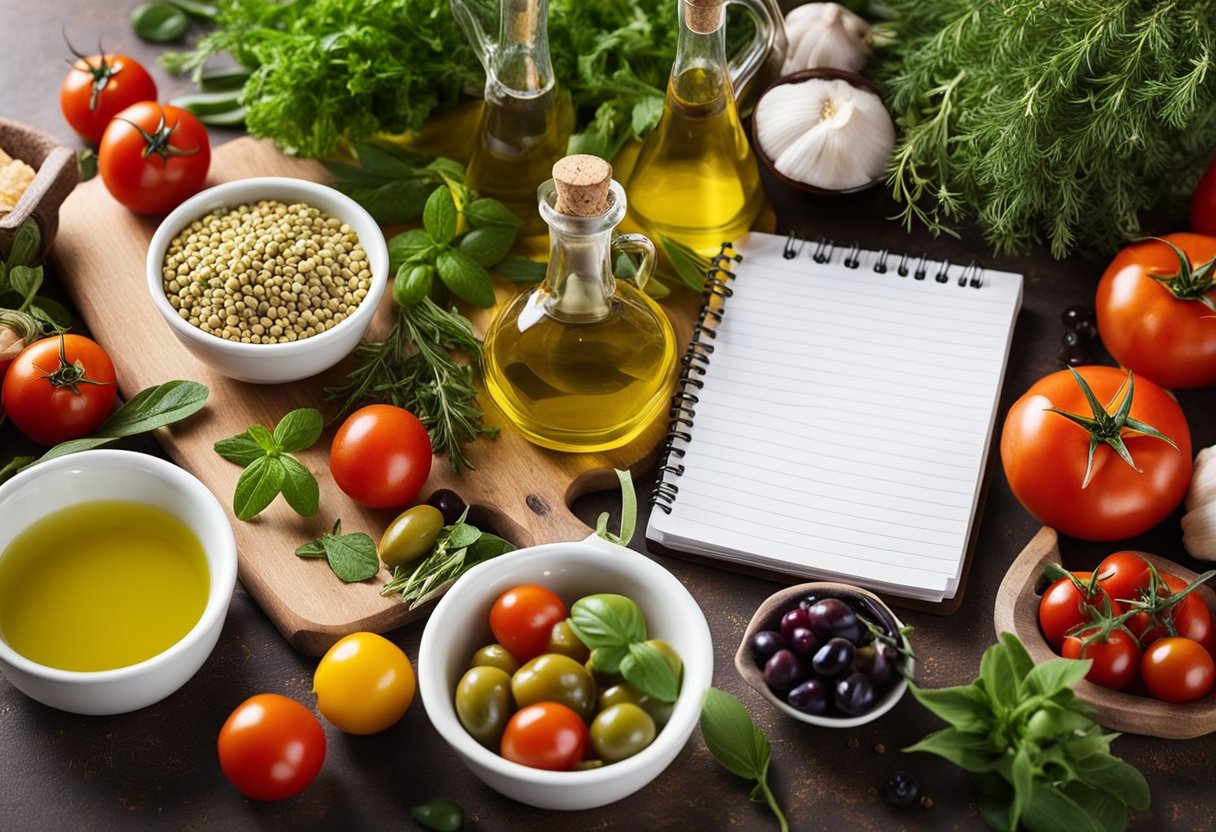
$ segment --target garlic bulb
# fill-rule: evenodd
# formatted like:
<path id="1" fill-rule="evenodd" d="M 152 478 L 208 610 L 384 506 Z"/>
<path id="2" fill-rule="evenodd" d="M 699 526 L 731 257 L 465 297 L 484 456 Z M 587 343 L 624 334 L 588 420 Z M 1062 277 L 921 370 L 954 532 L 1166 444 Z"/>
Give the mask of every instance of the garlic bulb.
<path id="1" fill-rule="evenodd" d="M 879 95 L 840 79 L 817 79 L 773 86 L 758 103 L 755 115 L 756 138 L 761 150 L 777 172 L 797 182 L 829 190 L 851 190 L 869 185 L 882 177 L 895 143 L 895 127 Z"/>
<path id="2" fill-rule="evenodd" d="M 807 3 L 793 9 L 785 16 L 785 27 L 789 44 L 781 73 L 787 75 L 801 70 L 826 67 L 858 72 L 866 65 L 870 52 L 867 40 L 870 33 L 870 26 L 864 19 L 836 3 Z"/>
<path id="3" fill-rule="evenodd" d="M 1192 557 L 1204 560 L 1216 560 L 1216 447 L 1209 447 L 1200 451 L 1195 460 L 1190 488 L 1185 500 L 1186 512 L 1182 518 L 1183 546 Z"/>

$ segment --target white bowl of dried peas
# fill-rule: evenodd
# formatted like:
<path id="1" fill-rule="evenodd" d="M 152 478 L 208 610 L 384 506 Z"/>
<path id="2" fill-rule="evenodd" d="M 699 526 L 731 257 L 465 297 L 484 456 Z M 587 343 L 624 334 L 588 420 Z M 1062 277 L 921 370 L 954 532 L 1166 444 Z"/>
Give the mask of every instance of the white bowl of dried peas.
<path id="1" fill-rule="evenodd" d="M 353 200 L 330 187 L 300 179 L 267 177 L 233 181 L 208 189 L 187 200 L 164 219 L 150 242 L 146 267 L 148 286 L 154 303 L 177 339 L 193 356 L 222 375 L 253 383 L 283 383 L 313 376 L 337 364 L 354 350 L 368 329 L 387 287 L 389 256 L 383 235 L 372 217 Z"/>

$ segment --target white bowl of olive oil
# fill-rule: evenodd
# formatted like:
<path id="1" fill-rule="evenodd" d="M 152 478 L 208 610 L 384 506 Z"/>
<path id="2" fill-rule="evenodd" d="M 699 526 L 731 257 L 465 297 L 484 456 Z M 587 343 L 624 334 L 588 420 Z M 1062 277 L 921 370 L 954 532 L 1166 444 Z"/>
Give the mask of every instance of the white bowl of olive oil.
<path id="1" fill-rule="evenodd" d="M 218 639 L 235 584 L 237 568 L 236 542 L 223 508 L 209 490 L 188 472 L 158 457 L 122 450 L 89 450 L 37 464 L 0 486 L 0 669 L 14 686 L 45 705 L 80 714 L 114 714 L 136 710 L 165 698 L 187 682 L 207 659 Z"/>

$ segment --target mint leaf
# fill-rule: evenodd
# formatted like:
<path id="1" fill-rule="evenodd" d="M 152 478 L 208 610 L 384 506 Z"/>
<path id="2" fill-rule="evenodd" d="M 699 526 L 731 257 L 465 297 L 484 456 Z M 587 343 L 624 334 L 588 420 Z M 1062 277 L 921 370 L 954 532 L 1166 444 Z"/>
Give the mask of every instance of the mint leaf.
<path id="1" fill-rule="evenodd" d="M 213 450 L 224 459 L 244 467 L 249 465 L 256 459 L 265 455 L 264 450 L 247 434 L 242 434 L 225 439 L 219 440 L 213 444 Z"/>
<path id="2" fill-rule="evenodd" d="M 284 415 L 274 429 L 273 438 L 280 451 L 285 452 L 300 451 L 312 446 L 320 436 L 324 426 L 323 419 L 319 411 L 314 408 L 299 408 Z"/>
<path id="3" fill-rule="evenodd" d="M 488 308 L 494 305 L 495 298 L 489 274 L 483 266 L 467 253 L 459 249 L 448 249 L 441 251 L 436 259 L 436 267 L 443 282 L 457 297 L 472 305 L 482 308 Z"/>
<path id="4" fill-rule="evenodd" d="M 289 506 L 300 516 L 311 517 L 317 513 L 319 501 L 319 487 L 317 481 L 310 471 L 291 454 L 284 454 L 278 457 L 284 471 L 284 478 L 280 489 Z"/>
<path id="5" fill-rule="evenodd" d="M 451 193 L 448 187 L 445 185 L 435 189 L 427 200 L 423 210 L 423 224 L 426 232 L 434 244 L 442 246 L 449 244 L 455 238 L 458 222 L 458 213 Z"/>
<path id="6" fill-rule="evenodd" d="M 247 520 L 258 514 L 267 507 L 279 493 L 286 474 L 285 468 L 277 457 L 262 456 L 246 467 L 237 482 L 233 500 L 234 515 L 239 519 Z"/>

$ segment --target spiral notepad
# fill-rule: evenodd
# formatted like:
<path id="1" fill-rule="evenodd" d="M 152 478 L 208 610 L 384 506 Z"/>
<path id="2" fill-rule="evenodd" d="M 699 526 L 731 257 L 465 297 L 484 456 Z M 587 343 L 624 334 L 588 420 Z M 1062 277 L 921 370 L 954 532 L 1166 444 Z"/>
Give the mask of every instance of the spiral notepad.
<path id="1" fill-rule="evenodd" d="M 1021 302 L 1021 275 L 848 245 L 754 233 L 714 258 L 694 336 L 684 356 L 646 538 L 666 548 L 803 578 L 845 581 L 923 601 L 940 602 L 956 596 L 975 523 L 1014 324 Z"/>

